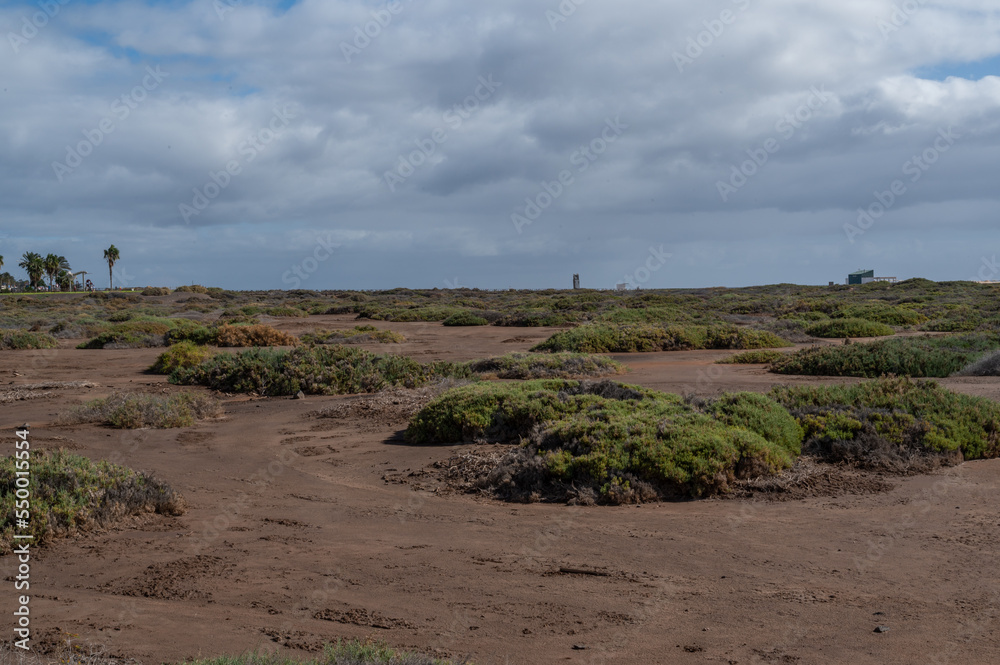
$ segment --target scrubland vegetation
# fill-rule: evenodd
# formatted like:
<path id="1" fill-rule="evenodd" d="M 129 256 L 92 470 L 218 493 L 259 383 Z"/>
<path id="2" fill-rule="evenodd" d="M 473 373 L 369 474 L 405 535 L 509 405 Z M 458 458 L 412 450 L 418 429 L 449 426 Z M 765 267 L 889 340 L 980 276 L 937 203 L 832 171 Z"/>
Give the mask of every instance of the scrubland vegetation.
<path id="1" fill-rule="evenodd" d="M 150 428 L 165 429 L 191 426 L 198 420 L 220 416 L 223 411 L 217 400 L 208 396 L 190 393 L 180 393 L 167 396 L 127 392 L 117 392 L 106 398 L 94 400 L 64 415 L 60 420 L 64 424 L 97 423 L 121 429 L 131 429 Z"/>
<path id="2" fill-rule="evenodd" d="M 956 394 L 931 383 L 891 377 L 848 387 L 776 387 L 769 394 L 735 393 L 705 402 L 613 382 L 533 381 L 515 384 L 479 383 L 453 389 L 438 397 L 415 416 L 407 429 L 407 439 L 416 444 L 474 442 L 518 444 L 502 463 L 477 481 L 480 487 L 508 499 L 527 501 L 544 499 L 620 503 L 684 496 L 695 497 L 727 492 L 736 480 L 773 475 L 789 467 L 803 451 L 822 460 L 852 464 L 862 468 L 906 472 L 967 459 L 995 457 L 1000 453 L 1000 405 L 990 400 Z"/>
<path id="3" fill-rule="evenodd" d="M 184 512 L 184 502 L 169 486 L 148 475 L 106 462 L 92 462 L 86 458 L 60 451 L 49 454 L 35 449 L 32 453 L 32 518 L 29 522 L 34 545 L 44 546 L 57 536 L 113 522 L 124 516 L 152 512 L 174 515 Z M 1 457 L 0 462 L 0 513 L 4 518 L 0 541 L 0 554 L 9 554 L 12 550 L 14 530 L 15 484 L 15 461 L 13 457 Z"/>

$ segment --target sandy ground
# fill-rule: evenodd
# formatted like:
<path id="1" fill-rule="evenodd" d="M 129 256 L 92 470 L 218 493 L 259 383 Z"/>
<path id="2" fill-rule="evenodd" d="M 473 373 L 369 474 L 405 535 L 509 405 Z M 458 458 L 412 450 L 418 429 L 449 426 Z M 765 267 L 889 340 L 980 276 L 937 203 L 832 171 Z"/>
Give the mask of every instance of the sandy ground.
<path id="1" fill-rule="evenodd" d="M 78 351 L 67 343 L 64 349 L 0 353 L 0 394 L 22 384 L 87 380 L 97 386 L 42 389 L 39 399 L 0 403 L 0 425 L 6 433 L 28 421 L 37 447 L 62 447 L 156 473 L 185 495 L 190 510 L 180 518 L 150 517 L 106 532 L 82 534 L 37 554 L 32 571 L 32 614 L 39 648 L 72 634 L 77 642 L 150 663 L 276 648 L 301 656 L 330 640 L 368 637 L 442 656 L 472 656 L 479 665 L 537 663 L 995 663 L 1000 661 L 1000 574 L 995 564 L 1000 538 L 1000 460 L 967 463 L 937 475 L 895 480 L 892 491 L 781 502 L 714 500 L 622 507 L 503 504 L 475 496 L 431 491 L 423 470 L 464 447 L 413 447 L 401 440 L 406 414 L 391 407 L 381 415 L 350 407 L 363 397 L 284 399 L 225 398 L 226 418 L 182 430 L 126 432 L 91 426 L 64 427 L 53 424 L 70 406 L 121 388 L 174 391 L 163 377 L 143 374 L 158 350 Z M 728 390 L 764 390 L 775 383 L 807 380 L 769 375 L 757 367 L 712 366 L 726 351 L 615 356 L 634 368 L 627 381 L 665 390 L 714 394 Z M 381 347 L 425 359 L 463 360 L 527 348 L 551 334 L 551 329 L 445 328 L 435 324 L 377 324 L 406 334 L 408 343 Z M 999 399 L 1000 385 L 994 379 L 945 380 L 954 389 Z M 346 316 L 280 323 L 287 330 L 354 325 Z M 7 580 L 0 607 L 10 623 L 16 594 Z M 316 411 L 341 405 L 342 418 L 320 418 Z M 11 556 L 0 561 L 6 579 L 15 571 Z M 560 573 L 563 567 L 597 574 Z"/>

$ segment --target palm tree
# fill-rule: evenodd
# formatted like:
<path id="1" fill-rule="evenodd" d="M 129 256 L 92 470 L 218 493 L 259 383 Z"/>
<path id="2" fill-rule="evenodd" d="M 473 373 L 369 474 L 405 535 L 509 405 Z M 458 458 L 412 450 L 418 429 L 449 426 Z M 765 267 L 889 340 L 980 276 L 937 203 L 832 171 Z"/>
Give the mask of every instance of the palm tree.
<path id="1" fill-rule="evenodd" d="M 120 251 L 112 244 L 108 249 L 104 250 L 104 258 L 107 262 L 109 266 L 109 279 L 111 286 L 112 291 L 113 289 L 113 267 L 120 257 Z"/>
<path id="2" fill-rule="evenodd" d="M 37 283 L 41 281 L 41 278 L 45 271 L 45 266 L 43 258 L 38 254 L 34 252 L 25 252 L 18 266 L 25 270 L 28 275 L 31 287 L 34 288 Z"/>
<path id="3" fill-rule="evenodd" d="M 5 272 L 0 275 L 0 287 L 13 287 L 17 282 L 9 272 Z M 0 261 L 0 267 L 2 267 L 2 261 Z"/>
<path id="4" fill-rule="evenodd" d="M 44 268 L 49 280 L 49 287 L 52 291 L 53 282 L 58 276 L 61 271 L 68 270 L 70 266 L 65 257 L 49 253 L 44 259 Z"/>
<path id="5" fill-rule="evenodd" d="M 0 269 L 2 269 L 4 264 L 4 258 L 1 254 L 0 256 Z"/>

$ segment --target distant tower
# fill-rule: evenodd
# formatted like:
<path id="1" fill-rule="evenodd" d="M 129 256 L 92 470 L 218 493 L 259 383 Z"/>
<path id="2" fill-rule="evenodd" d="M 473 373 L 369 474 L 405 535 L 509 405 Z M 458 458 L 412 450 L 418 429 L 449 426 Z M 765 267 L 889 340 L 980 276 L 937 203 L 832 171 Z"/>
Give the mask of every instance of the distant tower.
<path id="1" fill-rule="evenodd" d="M 579 274 L 574 274 L 573 277 L 573 289 L 579 289 L 580 287 L 580 279 Z"/>

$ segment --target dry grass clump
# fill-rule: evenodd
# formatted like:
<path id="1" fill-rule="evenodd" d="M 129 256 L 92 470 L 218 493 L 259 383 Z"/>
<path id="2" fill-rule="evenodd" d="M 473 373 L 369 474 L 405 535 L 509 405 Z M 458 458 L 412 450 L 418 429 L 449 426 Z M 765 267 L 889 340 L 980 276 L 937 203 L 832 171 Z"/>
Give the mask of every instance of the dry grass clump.
<path id="1" fill-rule="evenodd" d="M 270 326 L 260 324 L 252 325 L 235 325 L 223 324 L 217 329 L 215 340 L 217 345 L 221 347 L 260 347 L 283 346 L 296 346 L 299 341 L 296 337 L 287 333 L 277 330 Z"/>
<path id="2" fill-rule="evenodd" d="M 191 426 L 199 420 L 221 416 L 224 411 L 217 400 L 209 396 L 193 393 L 179 393 L 167 396 L 128 392 L 117 392 L 106 398 L 94 400 L 74 409 L 60 418 L 62 424 L 100 423 L 120 429 L 139 429 L 144 428 L 165 429 Z"/>

